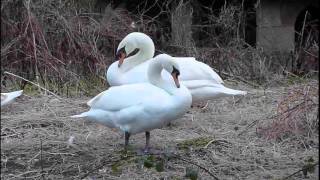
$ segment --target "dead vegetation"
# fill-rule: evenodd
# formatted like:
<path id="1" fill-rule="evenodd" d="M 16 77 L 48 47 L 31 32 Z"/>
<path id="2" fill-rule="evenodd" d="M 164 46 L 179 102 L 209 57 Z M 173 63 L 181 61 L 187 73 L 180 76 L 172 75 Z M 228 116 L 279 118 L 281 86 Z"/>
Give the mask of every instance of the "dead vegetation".
<path id="1" fill-rule="evenodd" d="M 114 9 L 109 5 L 102 14 L 94 12 L 93 1 L 44 1 L 40 0 L 28 1 L 7 1 L 1 3 L 1 90 L 6 91 L 19 88 L 25 89 L 25 95 L 1 111 L 1 178 L 8 179 L 155 179 L 299 179 L 308 177 L 314 180 L 318 175 L 318 171 L 312 172 L 319 162 L 318 101 L 318 80 L 313 77 L 318 74 L 318 38 L 312 33 L 301 32 L 299 38 L 308 37 L 299 44 L 299 50 L 292 55 L 276 53 L 271 54 L 247 44 L 244 40 L 245 16 L 249 15 L 244 9 L 243 4 L 225 3 L 219 11 L 210 11 L 210 16 L 205 21 L 187 21 L 184 19 L 199 12 L 196 8 L 190 11 L 190 2 L 179 1 L 172 10 L 173 1 L 149 1 L 145 4 L 141 3 L 135 15 L 121 8 Z M 178 56 L 191 55 L 213 67 L 227 83 L 238 82 L 233 86 L 250 92 L 245 98 L 225 98 L 212 101 L 203 109 L 194 109 L 168 127 L 152 131 L 152 145 L 163 153 L 146 156 L 137 155 L 135 151 L 144 145 L 142 135 L 133 136 L 132 149 L 129 153 L 122 152 L 123 137 L 120 133 L 83 120 L 73 121 L 68 117 L 89 108 L 84 104 L 89 98 L 107 88 L 104 76 L 105 70 L 114 60 L 114 52 L 120 40 L 131 31 L 141 31 L 147 33 L 154 39 L 158 51 Z M 150 10 L 155 7 L 160 7 L 161 11 L 150 17 Z M 165 20 L 169 16 L 177 24 L 169 25 Z M 20 77 L 4 73 L 6 70 Z M 176 25 L 184 23 L 184 28 Z"/>
<path id="2" fill-rule="evenodd" d="M 278 102 L 277 107 L 277 113 L 274 117 L 270 118 L 273 119 L 272 123 L 267 125 L 267 127 L 259 127 L 258 131 L 262 134 L 269 139 L 282 139 L 286 136 L 295 136 L 299 139 L 304 141 L 302 142 L 307 149 L 308 143 L 306 146 L 303 142 L 309 142 L 309 138 L 319 135 L 318 128 L 319 115 L 318 110 L 319 105 L 318 102 L 318 84 L 314 82 L 303 86 L 298 86 L 288 90 L 287 94 Z"/>
<path id="3" fill-rule="evenodd" d="M 2 89 L 6 82 L 20 88 L 32 89 L 26 81 L 19 81 L 2 73 L 6 71 L 16 74 L 59 94 L 66 94 L 70 96 L 93 95 L 106 87 L 104 71 L 114 60 L 114 52 L 120 40 L 131 31 L 140 31 L 146 33 L 152 37 L 159 52 L 166 52 L 176 56 L 193 56 L 215 68 L 224 79 L 229 76 L 240 77 L 247 82 L 267 86 L 279 83 L 292 72 L 308 76 L 318 74 L 317 68 L 318 54 L 318 45 L 317 30 L 313 27 L 316 23 L 305 23 L 299 37 L 299 49 L 292 55 L 275 53 L 271 54 L 263 51 L 263 49 L 253 47 L 244 41 L 247 36 L 245 32 L 246 19 L 255 9 L 245 9 L 243 2 L 241 4 L 234 2 L 225 2 L 220 9 L 213 9 L 193 1 L 161 1 L 157 0 L 137 3 L 137 8 L 131 12 L 122 7 L 114 9 L 111 5 L 106 6 L 102 13 L 95 12 L 94 1 L 57 1 L 28 0 L 26 1 L 4 1 L 1 6 L 1 60 L 1 75 Z M 98 87 L 97 91 L 91 92 L 92 85 Z M 205 12 L 209 15 L 200 14 Z M 313 71 L 309 72 L 310 66 Z"/>
<path id="4" fill-rule="evenodd" d="M 161 153 L 144 156 L 135 152 L 144 147 L 144 133 L 133 135 L 131 143 L 131 149 L 128 153 L 123 152 L 123 134 L 102 126 L 83 120 L 72 120 L 69 116 L 89 109 L 84 103 L 90 98 L 65 98 L 60 100 L 52 96 L 37 96 L 29 97 L 24 95 L 11 105 L 2 110 L 1 115 L 1 168 L 1 178 L 8 179 L 103 179 L 179 179 L 196 177 L 200 179 L 228 179 L 232 178 L 241 179 L 280 179 L 292 175 L 290 179 L 303 179 L 305 175 L 314 180 L 318 175 L 317 168 L 312 171 L 318 161 L 318 155 L 319 143 L 317 130 L 313 127 L 307 131 L 309 135 L 292 133 L 286 136 L 282 134 L 281 139 L 268 139 L 255 130 L 261 125 L 265 125 L 275 132 L 279 132 L 268 118 L 277 113 L 277 104 L 282 103 L 286 93 L 298 87 L 307 87 L 309 84 L 299 84 L 283 87 L 260 89 L 253 89 L 241 83 L 236 85 L 250 92 L 245 98 L 227 98 L 211 101 L 205 109 L 193 108 L 182 118 L 173 122 L 171 126 L 151 131 L 151 146 Z M 317 112 L 310 111 L 309 117 L 315 117 Z M 248 128 L 256 119 L 260 122 Z"/>

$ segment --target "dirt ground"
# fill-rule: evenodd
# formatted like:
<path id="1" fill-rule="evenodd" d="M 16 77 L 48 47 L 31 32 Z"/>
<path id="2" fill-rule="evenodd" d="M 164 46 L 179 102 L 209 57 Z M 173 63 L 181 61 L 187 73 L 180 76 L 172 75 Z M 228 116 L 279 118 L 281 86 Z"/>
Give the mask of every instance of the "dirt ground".
<path id="1" fill-rule="evenodd" d="M 127 153 L 123 152 L 124 137 L 121 133 L 82 119 L 71 119 L 69 116 L 88 110 L 86 103 L 91 97 L 58 99 L 53 96 L 44 96 L 31 97 L 26 94 L 10 105 L 2 109 L 1 116 L 1 179 L 177 179 L 187 179 L 196 176 L 201 179 L 282 179 L 302 169 L 308 159 L 318 163 L 319 140 L 318 135 L 310 136 L 308 146 L 294 138 L 289 137 L 281 141 L 269 140 L 257 133 L 257 128 L 261 122 L 272 121 L 268 117 L 274 116 L 278 101 L 295 85 L 283 87 L 274 87 L 263 90 L 254 88 L 241 84 L 234 85 L 230 84 L 232 88 L 246 90 L 250 93 L 244 97 L 230 97 L 211 100 L 205 108 L 194 107 L 184 117 L 175 121 L 169 126 L 151 131 L 151 146 L 160 153 L 148 156 L 134 153 L 144 147 L 145 138 L 143 133 L 132 136 L 130 140 L 131 148 Z M 306 177 L 300 171 L 288 179 L 319 179 L 318 164 L 314 173 L 308 173 Z"/>

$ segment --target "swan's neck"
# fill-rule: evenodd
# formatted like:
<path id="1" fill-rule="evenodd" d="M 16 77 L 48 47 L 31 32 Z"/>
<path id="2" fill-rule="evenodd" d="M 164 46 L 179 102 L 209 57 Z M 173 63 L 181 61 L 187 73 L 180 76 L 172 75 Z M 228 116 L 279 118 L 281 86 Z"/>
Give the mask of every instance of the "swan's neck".
<path id="1" fill-rule="evenodd" d="M 153 43 L 152 41 L 147 43 L 142 43 L 142 45 L 140 45 L 138 53 L 125 59 L 124 60 L 124 61 L 120 68 L 122 72 L 126 72 L 133 68 L 134 67 L 154 57 L 155 48 Z"/>
<path id="2" fill-rule="evenodd" d="M 149 64 L 148 71 L 148 79 L 150 83 L 160 88 L 165 90 L 166 91 L 170 94 L 175 94 L 175 92 L 177 88 L 175 85 L 168 82 L 163 79 L 161 73 L 163 69 L 162 65 L 161 60 L 154 60 L 155 61 L 151 61 L 153 62 Z"/>

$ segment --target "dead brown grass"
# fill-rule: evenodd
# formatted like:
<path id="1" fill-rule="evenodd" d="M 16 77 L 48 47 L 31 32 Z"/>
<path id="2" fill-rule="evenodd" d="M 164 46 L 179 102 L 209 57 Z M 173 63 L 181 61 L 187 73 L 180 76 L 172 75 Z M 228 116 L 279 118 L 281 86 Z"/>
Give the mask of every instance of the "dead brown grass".
<path id="1" fill-rule="evenodd" d="M 227 98 L 210 101 L 206 109 L 192 109 L 182 118 L 173 122 L 171 126 L 165 127 L 151 132 L 151 146 L 164 153 L 149 157 L 137 155 L 133 152 L 144 147 L 144 133 L 133 136 L 130 143 L 132 149 L 127 155 L 122 152 L 124 140 L 121 133 L 113 131 L 106 127 L 82 120 L 73 120 L 68 117 L 88 109 L 85 103 L 90 97 L 57 99 L 52 96 L 41 96 L 29 97 L 24 95 L 11 105 L 1 111 L 1 179 L 80 179 L 84 177 L 88 179 L 184 179 L 186 174 L 196 173 L 200 179 L 214 179 L 211 175 L 199 167 L 203 167 L 219 179 L 276 179 L 283 178 L 300 170 L 311 161 L 313 163 L 318 161 L 319 142 L 318 135 L 316 131 L 308 137 L 309 142 L 308 146 L 303 146 L 298 138 L 291 136 L 284 137 L 280 140 L 267 139 L 258 135 L 256 131 L 257 124 L 249 128 L 251 123 L 257 120 L 268 122 L 267 118 L 277 113 L 277 104 L 282 101 L 283 96 L 297 87 L 305 87 L 307 84 L 298 84 L 285 87 L 276 87 L 264 89 L 254 89 L 243 84 L 233 84 L 227 80 L 228 87 L 236 86 L 250 92 L 245 98 Z M 305 177 L 302 172 L 293 175 L 292 179 L 301 179 Z M 308 179 L 316 179 L 318 171 L 314 173 L 307 173 Z"/>
<path id="2" fill-rule="evenodd" d="M 299 139 L 308 142 L 308 138 L 313 136 L 319 133 L 318 130 L 319 113 L 318 112 L 319 108 L 318 97 L 318 85 L 316 82 L 312 82 L 303 86 L 295 86 L 288 90 L 288 91 L 277 104 L 277 113 L 272 119 L 273 119 L 272 123 L 258 128 L 258 132 L 262 134 L 269 139 L 271 138 L 276 139 L 281 139 L 286 136 L 295 136 Z"/>

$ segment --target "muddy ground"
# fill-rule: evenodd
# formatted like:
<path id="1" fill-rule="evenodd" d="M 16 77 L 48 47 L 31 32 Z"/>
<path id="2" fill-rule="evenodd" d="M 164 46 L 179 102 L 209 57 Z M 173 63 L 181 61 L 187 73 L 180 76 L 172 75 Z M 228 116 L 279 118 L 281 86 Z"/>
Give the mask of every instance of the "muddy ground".
<path id="1" fill-rule="evenodd" d="M 138 134 L 131 137 L 130 144 L 130 149 L 127 153 L 123 152 L 124 137 L 121 133 L 82 119 L 72 120 L 69 116 L 88 110 L 86 103 L 91 97 L 57 99 L 53 96 L 30 96 L 26 94 L 10 105 L 2 109 L 1 116 L 1 179 L 188 179 L 195 175 L 199 179 L 278 179 L 284 178 L 302 169 L 308 161 L 315 162 L 319 160 L 318 154 L 319 146 L 318 134 L 305 138 L 288 137 L 281 140 L 267 139 L 256 131 L 259 125 L 267 122 L 276 112 L 277 105 L 282 97 L 290 90 L 301 84 L 282 87 L 274 87 L 266 89 L 257 89 L 241 84 L 234 85 L 230 83 L 229 87 L 246 90 L 250 93 L 244 97 L 228 97 L 210 101 L 205 108 L 196 107 L 191 109 L 184 117 L 173 122 L 170 126 L 151 131 L 151 146 L 157 150 L 157 154 L 146 156 L 135 153 L 144 147 L 145 139 L 143 134 Z M 318 179 L 319 174 L 317 165 L 315 171 L 304 176 L 300 171 L 288 179 Z"/>

